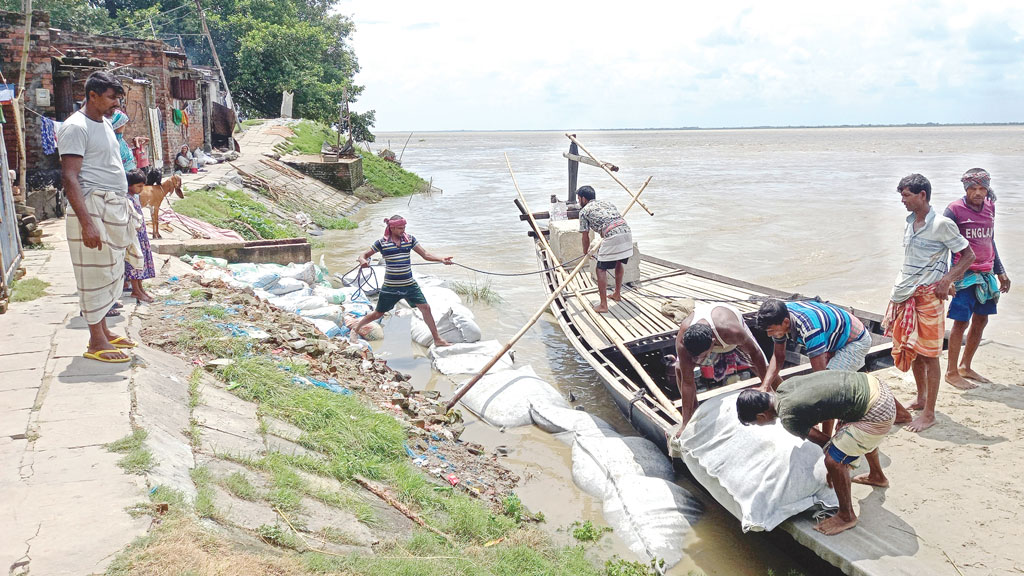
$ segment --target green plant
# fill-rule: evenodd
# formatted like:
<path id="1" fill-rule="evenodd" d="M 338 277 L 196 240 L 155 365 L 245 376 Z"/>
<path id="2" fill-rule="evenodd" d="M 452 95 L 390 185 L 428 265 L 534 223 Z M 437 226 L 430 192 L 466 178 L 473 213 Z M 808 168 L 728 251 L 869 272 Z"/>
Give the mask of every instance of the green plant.
<path id="1" fill-rule="evenodd" d="M 10 301 L 13 302 L 26 302 L 34 300 L 46 295 L 46 288 L 50 286 L 49 283 L 37 278 L 23 278 L 12 283 Z"/>
<path id="2" fill-rule="evenodd" d="M 616 555 L 605 563 L 605 576 L 656 576 L 664 572 L 663 568 L 665 564 L 664 560 L 660 559 L 653 560 L 646 564 L 638 561 L 628 561 L 621 558 Z"/>
<path id="3" fill-rule="evenodd" d="M 286 548 L 297 550 L 301 550 L 305 548 L 304 543 L 290 531 L 276 524 L 272 525 L 264 524 L 257 528 L 257 534 L 263 539 L 271 544 Z"/>
<path id="4" fill-rule="evenodd" d="M 312 214 L 313 222 L 322 228 L 333 230 L 349 230 L 358 228 L 358 223 L 351 220 L 345 217 L 333 218 L 320 214 Z"/>
<path id="5" fill-rule="evenodd" d="M 186 196 L 175 203 L 175 211 L 202 220 L 219 227 L 235 230 L 248 240 L 286 238 L 302 236 L 302 232 L 293 224 L 268 213 L 266 206 L 249 196 L 245 191 L 216 187 L 212 189 L 202 189 L 189 192 Z"/>
<path id="6" fill-rule="evenodd" d="M 502 499 L 502 506 L 504 514 L 512 519 L 517 523 L 521 523 L 526 514 L 525 509 L 519 497 L 514 493 L 509 493 Z"/>
<path id="7" fill-rule="evenodd" d="M 490 287 L 490 281 L 489 280 L 481 284 L 475 281 L 471 282 L 464 282 L 456 281 L 451 283 L 452 290 L 461 296 L 472 302 L 480 301 L 492 305 L 499 303 L 502 299 L 499 294 Z"/>
<path id="8" fill-rule="evenodd" d="M 199 517 L 216 519 L 220 517 L 215 506 L 215 499 L 213 490 L 211 486 L 211 476 L 208 469 L 204 466 L 200 466 L 193 469 L 190 473 L 191 478 L 197 490 L 197 495 L 194 504 L 196 513 Z"/>
<path id="9" fill-rule="evenodd" d="M 108 451 L 125 454 L 117 463 L 128 473 L 135 474 L 143 474 L 151 470 L 155 464 L 152 454 L 144 445 L 147 434 L 145 430 L 137 428 L 130 434 L 105 446 Z"/>
<path id="10" fill-rule="evenodd" d="M 259 499 L 260 495 L 258 491 L 250 482 L 247 476 L 240 472 L 235 472 L 222 480 L 223 486 L 233 495 L 244 500 L 253 501 Z"/>
<path id="11" fill-rule="evenodd" d="M 596 542 L 607 532 L 612 532 L 612 527 L 600 527 L 596 526 L 589 520 L 582 523 L 578 522 L 574 522 L 568 527 L 572 531 L 572 535 L 577 541 L 584 542 Z"/>

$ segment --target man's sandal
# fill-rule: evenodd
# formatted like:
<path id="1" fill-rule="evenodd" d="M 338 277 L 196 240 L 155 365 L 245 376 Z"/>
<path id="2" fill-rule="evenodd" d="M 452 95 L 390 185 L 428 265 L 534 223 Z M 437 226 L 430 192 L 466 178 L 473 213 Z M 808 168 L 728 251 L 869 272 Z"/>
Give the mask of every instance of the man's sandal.
<path id="1" fill-rule="evenodd" d="M 132 361 L 130 357 L 116 358 L 108 358 L 107 356 L 111 354 L 124 354 L 118 350 L 100 350 L 95 352 L 84 352 L 83 357 L 105 363 L 124 363 Z"/>
<path id="2" fill-rule="evenodd" d="M 128 349 L 136 347 L 137 343 L 130 341 L 127 337 L 119 336 L 108 342 L 118 349 Z"/>

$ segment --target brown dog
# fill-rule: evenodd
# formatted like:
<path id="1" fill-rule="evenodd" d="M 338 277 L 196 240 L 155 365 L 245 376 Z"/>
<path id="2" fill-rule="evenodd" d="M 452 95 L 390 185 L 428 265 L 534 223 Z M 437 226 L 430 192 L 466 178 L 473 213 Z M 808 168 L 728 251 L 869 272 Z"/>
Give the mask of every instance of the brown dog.
<path id="1" fill-rule="evenodd" d="M 165 181 L 161 182 L 157 179 L 156 184 L 144 186 L 141 191 L 139 197 L 140 202 L 143 207 L 150 207 L 151 213 L 151 219 L 153 228 L 152 239 L 160 238 L 159 223 L 158 219 L 160 206 L 161 206 L 165 197 L 173 191 L 180 198 L 185 198 L 181 186 L 181 178 L 176 174 Z"/>

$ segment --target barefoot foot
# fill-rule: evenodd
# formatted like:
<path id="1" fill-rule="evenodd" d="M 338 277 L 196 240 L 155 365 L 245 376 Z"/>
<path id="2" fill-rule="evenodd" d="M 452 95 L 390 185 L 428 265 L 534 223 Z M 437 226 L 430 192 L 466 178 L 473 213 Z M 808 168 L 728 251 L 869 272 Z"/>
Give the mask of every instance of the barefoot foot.
<path id="1" fill-rule="evenodd" d="M 594 311 L 599 313 L 603 313 L 608 312 L 608 308 L 607 305 L 599 305 L 595 307 L 594 306 Z"/>
<path id="2" fill-rule="evenodd" d="M 924 399 L 918 397 L 914 402 L 907 406 L 907 409 L 917 411 L 924 409 L 925 405 Z"/>
<path id="3" fill-rule="evenodd" d="M 967 390 L 977 388 L 977 384 L 970 382 L 958 373 L 947 373 L 944 378 L 947 383 L 960 390 Z"/>
<path id="4" fill-rule="evenodd" d="M 621 301 L 621 294 L 616 292 L 610 295 L 609 298 L 610 299 L 614 301 L 619 302 Z"/>
<path id="5" fill-rule="evenodd" d="M 844 519 L 838 514 L 821 522 L 815 526 L 815 530 L 826 535 L 834 535 L 854 527 L 858 521 L 855 516 L 851 519 Z"/>
<path id="6" fill-rule="evenodd" d="M 153 302 L 153 298 L 145 292 L 139 293 L 133 291 L 130 296 L 134 298 L 140 302 L 144 302 L 148 303 Z"/>
<path id="7" fill-rule="evenodd" d="M 896 401 L 896 417 L 893 424 L 902 424 L 910 422 L 912 419 L 912 415 L 900 402 Z"/>
<path id="8" fill-rule="evenodd" d="M 908 431 L 919 433 L 931 427 L 935 424 L 935 419 L 934 415 L 928 416 L 921 414 L 909 424 L 905 427 Z"/>
<path id="9" fill-rule="evenodd" d="M 960 367 L 958 371 L 960 376 L 976 381 L 980 383 L 991 383 L 991 380 L 979 374 L 970 368 Z"/>
<path id="10" fill-rule="evenodd" d="M 880 487 L 889 487 L 889 480 L 882 474 L 874 475 L 876 474 L 867 473 L 869 474 L 861 474 L 851 478 L 851 482 L 861 484 Z"/>

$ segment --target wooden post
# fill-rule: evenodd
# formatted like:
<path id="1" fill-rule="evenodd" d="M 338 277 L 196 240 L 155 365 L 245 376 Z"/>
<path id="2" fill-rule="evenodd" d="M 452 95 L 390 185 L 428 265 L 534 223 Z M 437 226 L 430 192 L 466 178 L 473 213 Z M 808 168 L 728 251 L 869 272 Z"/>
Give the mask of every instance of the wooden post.
<path id="1" fill-rule="evenodd" d="M 234 105 L 230 90 L 213 41 L 208 28 L 204 11 L 199 0 L 194 0 L 201 20 L 202 28 L 205 36 L 209 43 L 214 61 L 218 69 L 221 79 L 224 84 L 225 90 L 227 97 L 227 103 L 229 108 L 234 109 Z"/>
<path id="2" fill-rule="evenodd" d="M 578 141 L 575 136 L 567 133 L 566 135 L 572 142 L 577 144 L 581 150 L 597 163 L 609 176 L 625 190 L 632 195 L 632 193 L 628 187 L 605 165 L 607 164 L 600 161 L 592 154 L 580 143 Z M 638 200 L 634 197 L 634 199 L 649 215 L 653 216 L 654 214 L 644 203 Z"/>
<path id="3" fill-rule="evenodd" d="M 530 319 L 496 355 L 475 375 L 470 379 L 448 403 L 446 407 L 448 411 L 471 389 L 526 332 L 530 328 L 536 323 L 550 305 L 583 268 L 591 254 L 595 254 L 602 243 L 604 238 L 598 237 L 592 245 L 588 253 L 583 256 L 578 264 L 566 278 L 559 284 L 546 301 Z M 638 201 L 639 191 L 633 197 L 622 213 L 623 217 Z"/>
<path id="4" fill-rule="evenodd" d="M 19 182 L 22 193 L 27 201 L 29 192 L 26 180 L 27 170 L 27 151 L 25 117 L 25 86 L 33 15 L 32 10 L 32 0 L 23 0 L 25 19 L 25 26 L 18 83 L 17 88 L 19 92 L 11 106 L 20 117 L 15 119 L 18 130 L 18 142 L 19 146 L 18 165 Z"/>

